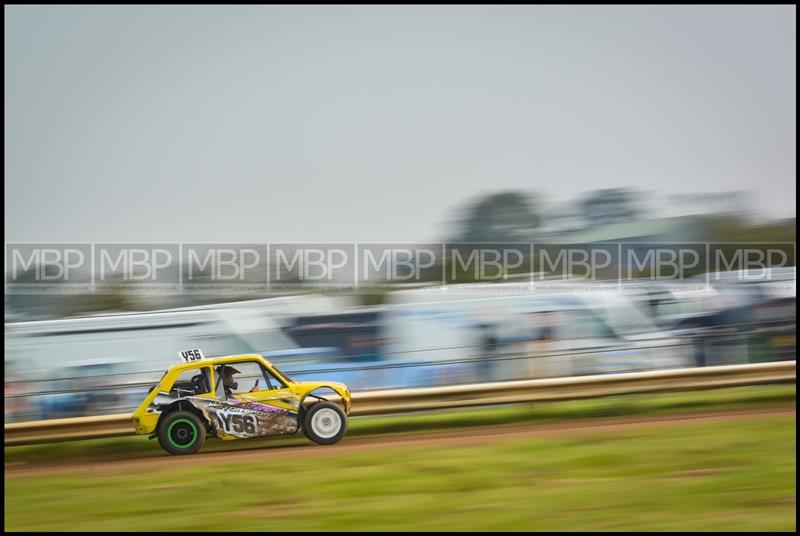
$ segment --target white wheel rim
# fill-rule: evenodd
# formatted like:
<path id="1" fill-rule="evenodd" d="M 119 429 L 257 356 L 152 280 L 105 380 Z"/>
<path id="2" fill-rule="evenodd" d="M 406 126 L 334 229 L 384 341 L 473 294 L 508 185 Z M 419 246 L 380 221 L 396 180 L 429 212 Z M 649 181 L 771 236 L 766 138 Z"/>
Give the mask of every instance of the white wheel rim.
<path id="1" fill-rule="evenodd" d="M 323 408 L 315 413 L 312 419 L 311 425 L 315 434 L 322 438 L 329 438 L 334 436 L 341 430 L 341 418 L 337 412 L 328 408 Z"/>

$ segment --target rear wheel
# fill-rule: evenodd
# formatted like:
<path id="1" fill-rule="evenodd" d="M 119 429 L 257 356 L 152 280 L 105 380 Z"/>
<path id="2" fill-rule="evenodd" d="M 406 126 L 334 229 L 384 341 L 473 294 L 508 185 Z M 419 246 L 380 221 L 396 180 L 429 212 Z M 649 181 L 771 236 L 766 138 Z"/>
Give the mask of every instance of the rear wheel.
<path id="1" fill-rule="evenodd" d="M 206 429 L 200 418 L 192 412 L 186 411 L 175 411 L 162 418 L 159 425 L 158 438 L 160 445 L 168 452 L 175 455 L 196 453 L 203 445 L 206 437 Z"/>
<path id="2" fill-rule="evenodd" d="M 347 426 L 346 416 L 342 409 L 336 404 L 329 402 L 318 402 L 308 409 L 303 420 L 303 430 L 306 436 L 313 441 L 320 444 L 333 444 L 341 440 L 345 434 Z"/>

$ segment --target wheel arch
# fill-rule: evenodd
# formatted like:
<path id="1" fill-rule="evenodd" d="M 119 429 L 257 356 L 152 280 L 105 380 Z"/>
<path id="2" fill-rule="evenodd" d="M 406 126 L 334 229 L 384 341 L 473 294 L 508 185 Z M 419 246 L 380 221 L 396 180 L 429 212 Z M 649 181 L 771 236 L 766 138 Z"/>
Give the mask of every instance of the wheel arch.
<path id="1" fill-rule="evenodd" d="M 335 387 L 328 385 L 320 385 L 302 395 L 299 401 L 299 407 L 298 411 L 300 420 L 300 423 L 308 408 L 319 401 L 325 401 L 333 403 L 341 407 L 346 416 L 349 412 L 349 407 L 341 393 Z M 324 397 L 323 394 L 333 395 L 332 399 Z M 312 402 L 307 399 L 318 399 Z"/>
<path id="2" fill-rule="evenodd" d="M 207 432 L 214 432 L 213 428 L 203 412 L 201 411 L 189 401 L 185 400 L 177 400 L 162 409 L 160 416 L 156 425 L 156 430 L 159 430 L 163 419 L 170 414 L 177 411 L 188 411 L 196 415 L 205 426 Z"/>

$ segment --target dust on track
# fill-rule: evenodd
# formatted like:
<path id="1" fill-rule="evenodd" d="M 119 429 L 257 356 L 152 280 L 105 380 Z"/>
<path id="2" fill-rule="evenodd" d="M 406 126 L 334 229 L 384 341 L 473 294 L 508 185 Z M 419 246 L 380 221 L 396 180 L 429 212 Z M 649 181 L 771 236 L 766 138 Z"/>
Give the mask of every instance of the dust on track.
<path id="1" fill-rule="evenodd" d="M 639 428 L 676 427 L 690 423 L 750 419 L 768 416 L 787 416 L 796 414 L 796 407 L 792 405 L 724 411 L 648 416 L 638 416 L 615 418 L 598 418 L 550 423 L 528 423 L 512 425 L 490 425 L 434 431 L 393 433 L 346 438 L 334 446 L 283 444 L 279 439 L 272 445 L 205 452 L 187 456 L 172 456 L 166 453 L 148 457 L 125 460 L 63 460 L 25 464 L 5 464 L 5 477 L 10 478 L 41 474 L 80 474 L 105 475 L 124 474 L 140 470 L 154 470 L 199 465 L 212 466 L 218 464 L 261 462 L 312 457 L 317 460 L 326 456 L 398 447 L 465 446 L 477 445 L 517 438 L 558 437 L 593 433 L 627 431 Z"/>

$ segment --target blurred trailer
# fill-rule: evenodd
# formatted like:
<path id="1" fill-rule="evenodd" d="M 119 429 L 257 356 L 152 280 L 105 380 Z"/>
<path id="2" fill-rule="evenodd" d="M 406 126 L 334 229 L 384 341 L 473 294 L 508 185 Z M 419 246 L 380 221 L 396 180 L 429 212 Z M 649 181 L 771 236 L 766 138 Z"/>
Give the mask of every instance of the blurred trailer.
<path id="1" fill-rule="evenodd" d="M 258 303 L 240 304 L 229 308 L 218 306 L 41 321 L 5 323 L 5 363 L 6 421 L 45 418 L 54 413 L 80 414 L 88 411 L 81 400 L 91 400 L 90 392 L 97 389 L 96 385 L 100 378 L 104 378 L 104 388 L 125 390 L 126 396 L 120 397 L 120 411 L 129 411 L 131 401 L 147 392 L 147 386 L 158 380 L 163 371 L 176 362 L 178 352 L 191 348 L 202 348 L 207 356 L 262 352 L 280 353 L 295 350 L 299 346 L 282 331 L 272 316 L 279 310 L 289 317 L 285 300 L 282 308 L 266 307 L 263 300 Z"/>
<path id="2" fill-rule="evenodd" d="M 430 289 L 401 291 L 390 294 L 385 317 L 389 359 L 401 359 L 412 362 L 448 362 L 461 365 L 450 371 L 450 382 L 484 381 L 554 377 L 682 367 L 691 364 L 691 351 L 681 341 L 658 328 L 625 296 L 620 294 L 615 287 L 592 291 L 572 287 L 559 291 L 514 284 L 460 286 L 453 285 Z"/>

